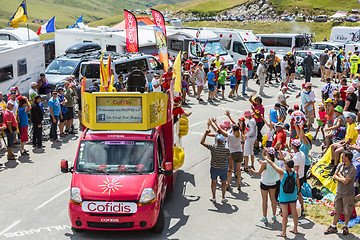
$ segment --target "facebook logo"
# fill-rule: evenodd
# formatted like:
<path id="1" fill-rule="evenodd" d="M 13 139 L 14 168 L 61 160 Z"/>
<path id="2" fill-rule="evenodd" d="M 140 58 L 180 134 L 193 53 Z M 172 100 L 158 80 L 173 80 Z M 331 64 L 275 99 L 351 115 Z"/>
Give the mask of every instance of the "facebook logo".
<path id="1" fill-rule="evenodd" d="M 98 114 L 98 122 L 106 121 L 105 120 L 105 114 Z"/>

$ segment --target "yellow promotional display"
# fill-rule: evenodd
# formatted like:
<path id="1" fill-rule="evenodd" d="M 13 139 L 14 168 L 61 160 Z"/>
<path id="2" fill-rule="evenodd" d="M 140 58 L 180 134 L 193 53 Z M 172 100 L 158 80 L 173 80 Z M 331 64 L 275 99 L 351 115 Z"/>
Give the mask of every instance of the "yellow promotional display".
<path id="1" fill-rule="evenodd" d="M 125 130 L 146 130 L 165 124 L 167 120 L 167 112 L 169 97 L 167 94 L 159 92 L 144 93 L 126 92 L 104 92 L 90 93 L 84 92 L 82 95 L 83 110 L 82 108 L 82 123 L 88 128 L 95 130 L 116 130 L 120 129 Z"/>
<path id="2" fill-rule="evenodd" d="M 333 193 L 336 194 L 337 181 L 333 179 L 333 177 L 327 175 L 330 173 L 331 169 L 324 169 L 330 164 L 331 160 L 331 147 L 329 147 L 329 148 L 321 159 L 312 167 L 311 172 L 314 176 L 320 180 L 323 185 Z"/>
<path id="3" fill-rule="evenodd" d="M 181 93 L 181 52 L 179 52 L 175 60 L 173 67 L 173 79 L 175 79 L 174 87 L 174 91 Z"/>
<path id="4" fill-rule="evenodd" d="M 183 165 L 185 156 L 184 153 L 184 149 L 181 147 L 174 146 L 173 149 L 173 168 L 174 170 L 178 169 Z"/>
<path id="5" fill-rule="evenodd" d="M 183 115 L 180 119 L 179 135 L 180 138 L 187 135 L 187 134 L 189 130 L 188 118 L 184 116 Z"/>

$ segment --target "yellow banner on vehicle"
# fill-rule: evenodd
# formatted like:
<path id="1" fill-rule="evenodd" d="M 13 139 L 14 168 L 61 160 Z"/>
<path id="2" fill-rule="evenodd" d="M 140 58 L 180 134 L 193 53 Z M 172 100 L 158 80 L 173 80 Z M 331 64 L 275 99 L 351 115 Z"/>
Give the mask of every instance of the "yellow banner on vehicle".
<path id="1" fill-rule="evenodd" d="M 165 124 L 167 120 L 168 109 L 168 95 L 160 92 L 143 93 L 125 92 L 109 92 L 87 93 L 87 92 L 82 95 L 83 106 L 82 113 L 82 123 L 87 127 L 93 130 L 146 130 Z"/>
<path id="2" fill-rule="evenodd" d="M 321 159 L 312 167 L 311 172 L 314 176 L 320 180 L 323 185 L 333 193 L 336 194 L 337 182 L 338 181 L 334 180 L 332 176 L 328 176 L 328 175 L 331 170 L 332 169 L 325 169 L 331 162 L 331 147 L 329 147 L 329 148 Z"/>

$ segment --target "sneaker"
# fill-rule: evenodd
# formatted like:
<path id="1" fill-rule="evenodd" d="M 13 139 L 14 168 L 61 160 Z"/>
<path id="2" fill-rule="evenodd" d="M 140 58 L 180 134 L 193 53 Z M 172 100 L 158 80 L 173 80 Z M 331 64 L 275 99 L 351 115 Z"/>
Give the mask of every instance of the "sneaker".
<path id="1" fill-rule="evenodd" d="M 343 235 L 348 235 L 349 233 L 348 226 L 344 226 L 343 229 Z"/>
<path id="2" fill-rule="evenodd" d="M 274 214 L 272 217 L 273 222 L 274 221 L 276 221 L 276 216 Z"/>
<path id="3" fill-rule="evenodd" d="M 228 199 L 227 198 L 223 198 L 221 201 L 223 204 L 228 202 Z"/>
<path id="4" fill-rule="evenodd" d="M 261 218 L 260 219 L 261 222 L 268 223 L 268 219 L 265 217 Z"/>
<path id="5" fill-rule="evenodd" d="M 334 233 L 337 233 L 338 231 L 336 227 L 335 228 L 331 226 L 327 227 L 329 228 L 323 233 L 326 235 Z"/>
<path id="6" fill-rule="evenodd" d="M 21 153 L 22 156 L 29 156 L 29 152 L 28 154 L 24 149 Z"/>
<path id="7" fill-rule="evenodd" d="M 216 202 L 216 198 L 210 198 L 209 200 L 214 203 Z"/>

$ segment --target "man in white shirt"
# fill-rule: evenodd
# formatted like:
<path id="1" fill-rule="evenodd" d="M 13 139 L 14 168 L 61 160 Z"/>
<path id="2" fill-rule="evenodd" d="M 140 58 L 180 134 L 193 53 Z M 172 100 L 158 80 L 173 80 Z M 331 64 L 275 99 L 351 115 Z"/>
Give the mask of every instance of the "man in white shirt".
<path id="1" fill-rule="evenodd" d="M 329 78 L 326 78 L 326 83 L 321 90 L 322 99 L 326 100 L 327 98 L 331 99 L 334 100 L 334 98 L 333 94 L 336 89 L 337 91 L 337 89 L 336 85 L 332 84 L 331 83 L 331 78 L 327 77 Z M 327 96 L 328 94 L 328 97 L 326 98 L 325 96 Z"/>
<path id="2" fill-rule="evenodd" d="M 244 148 L 244 154 L 243 152 L 245 162 L 244 171 L 248 172 L 248 166 L 249 156 L 251 156 L 251 164 L 250 168 L 254 170 L 254 142 L 256 141 L 257 135 L 257 129 L 256 122 L 252 115 L 251 111 L 245 111 L 244 113 L 244 117 L 248 120 L 247 127 L 249 130 L 246 134 L 246 138 Z"/>
<path id="3" fill-rule="evenodd" d="M 266 72 L 265 61 L 264 59 L 260 59 L 260 63 L 257 70 L 257 74 L 259 78 L 260 87 L 259 92 L 260 96 L 261 95 L 265 93 L 263 91 L 266 79 Z"/>
<path id="4" fill-rule="evenodd" d="M 288 66 L 287 62 L 287 58 L 285 55 L 282 60 L 280 62 L 281 78 L 282 79 L 281 82 L 281 86 L 283 86 L 284 84 L 288 84 L 286 83 L 287 75 L 287 66 Z"/>
<path id="5" fill-rule="evenodd" d="M 294 139 L 296 140 L 291 141 L 291 145 L 294 152 L 292 159 L 294 162 L 294 170 L 296 173 L 300 183 L 300 189 L 306 180 L 305 165 L 305 156 L 303 152 L 299 150 L 301 143 L 298 139 Z M 303 215 L 305 214 L 303 198 L 303 197 L 300 190 L 298 194 L 298 199 L 301 205 L 301 215 Z"/>
<path id="6" fill-rule="evenodd" d="M 155 73 L 154 77 L 151 83 L 152 83 L 153 91 L 154 92 L 160 92 L 162 91 L 161 86 L 163 82 L 160 78 L 160 74 L 159 73 Z"/>

